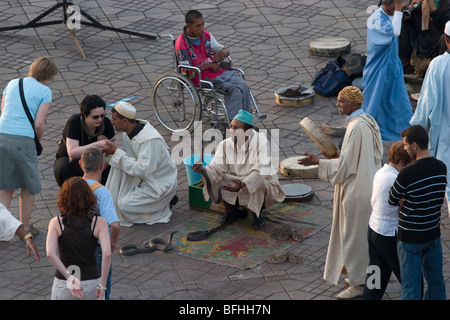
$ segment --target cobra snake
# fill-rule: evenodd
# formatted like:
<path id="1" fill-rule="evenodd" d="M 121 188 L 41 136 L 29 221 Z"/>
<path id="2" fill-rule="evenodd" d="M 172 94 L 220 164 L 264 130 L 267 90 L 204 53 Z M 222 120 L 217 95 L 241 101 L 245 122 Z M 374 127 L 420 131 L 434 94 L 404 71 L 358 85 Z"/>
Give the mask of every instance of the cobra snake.
<path id="1" fill-rule="evenodd" d="M 225 228 L 225 219 L 223 219 L 220 225 L 209 230 L 202 230 L 190 232 L 187 235 L 187 241 L 200 241 L 208 238 L 214 233 Z M 223 187 L 222 185 L 218 187 L 218 196 L 217 199 L 212 189 L 212 184 L 207 172 L 206 168 L 203 167 L 201 171 L 206 183 L 207 191 L 212 202 L 216 203 L 220 203 L 222 200 L 222 191 Z"/>
<path id="2" fill-rule="evenodd" d="M 214 193 L 212 189 L 212 185 L 206 169 L 207 168 L 203 167 L 201 172 L 206 182 L 207 191 L 212 202 L 219 204 L 222 200 L 222 193 L 223 185 L 220 185 L 218 188 L 218 197 L 216 198 Z"/>

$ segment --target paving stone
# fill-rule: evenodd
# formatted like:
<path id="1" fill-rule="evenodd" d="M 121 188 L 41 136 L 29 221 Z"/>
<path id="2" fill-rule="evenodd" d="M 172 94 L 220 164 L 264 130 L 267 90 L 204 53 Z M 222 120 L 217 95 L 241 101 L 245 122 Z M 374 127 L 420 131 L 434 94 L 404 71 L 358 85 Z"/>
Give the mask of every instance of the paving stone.
<path id="1" fill-rule="evenodd" d="M 206 28 L 230 49 L 234 65 L 245 70 L 247 80 L 262 112 L 268 114 L 268 119 L 259 125 L 260 129 L 278 130 L 280 159 L 300 154 L 304 151 L 319 153 L 317 148 L 302 131 L 297 123 L 307 115 L 319 124 L 337 115 L 336 98 L 326 98 L 316 95 L 312 105 L 304 108 L 287 108 L 276 105 L 274 91 L 282 86 L 301 84 L 311 85 L 312 77 L 332 59 L 313 56 L 309 53 L 309 41 L 325 36 L 343 36 L 351 41 L 353 52 L 365 53 L 367 9 L 374 1 L 322 0 L 210 1 L 138 0 L 78 0 L 77 5 L 105 25 L 161 36 L 170 33 L 177 37 L 184 25 L 184 14 L 189 9 L 200 9 L 206 17 Z M 42 258 L 39 263 L 27 256 L 23 242 L 16 240 L 0 243 L 0 300 L 50 300 L 54 269 L 45 255 L 45 240 L 48 221 L 59 213 L 55 202 L 59 189 L 53 177 L 53 162 L 62 130 L 69 116 L 79 112 L 79 104 L 86 94 L 99 94 L 109 103 L 131 96 L 139 96 L 133 103 L 142 117 L 150 121 L 161 133 L 171 147 L 177 144 L 157 121 L 151 103 L 151 92 L 155 82 L 162 73 L 172 70 L 172 45 L 167 37 L 152 40 L 83 25 L 75 34 L 86 56 L 84 61 L 64 24 L 58 24 L 39 28 L 0 32 L 0 85 L 3 89 L 11 79 L 27 75 L 30 63 L 39 55 L 52 55 L 58 63 L 61 72 L 49 86 L 53 92 L 53 102 L 48 114 L 44 142 L 44 154 L 38 158 L 43 190 L 36 198 L 32 221 L 41 231 L 35 240 Z M 322 278 L 330 231 L 329 225 L 293 248 L 305 258 L 301 264 L 286 263 L 276 266 L 264 262 L 248 270 L 230 267 L 169 253 L 158 252 L 131 256 L 121 256 L 117 250 L 113 255 L 112 300 L 334 300 L 337 293 L 345 288 L 344 275 L 337 286 L 328 283 Z M 168 225 L 122 227 L 118 245 L 135 244 L 159 235 L 202 213 L 189 208 L 187 180 L 184 165 L 180 163 L 178 177 L 180 202 L 175 206 L 172 220 Z M 26 23 L 53 5 L 55 1 L 10 1 L 0 3 L 1 27 Z M 318 180 L 303 181 L 315 189 L 314 203 L 332 208 L 333 188 L 328 183 Z M 450 258 L 450 223 L 445 210 L 442 221 L 446 281 L 450 276 L 450 267 L 447 262 Z M 388 286 L 385 299 L 399 300 L 400 289 L 398 282 Z M 12 214 L 18 218 L 18 194 L 16 191 L 11 208 Z M 60 19 L 63 13 L 58 10 L 45 19 Z M 290 183 L 289 179 L 280 177 L 282 183 Z M 389 148 L 386 144 L 384 159 Z"/>

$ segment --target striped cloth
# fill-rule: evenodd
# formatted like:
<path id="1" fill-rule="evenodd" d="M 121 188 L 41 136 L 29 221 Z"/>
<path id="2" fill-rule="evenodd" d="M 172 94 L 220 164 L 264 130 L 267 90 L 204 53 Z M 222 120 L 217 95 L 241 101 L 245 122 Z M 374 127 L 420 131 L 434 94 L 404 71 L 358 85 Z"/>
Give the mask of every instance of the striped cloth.
<path id="1" fill-rule="evenodd" d="M 441 209 L 445 196 L 445 190 L 447 183 L 446 174 L 447 170 L 444 163 L 432 157 L 417 160 L 416 163 L 402 170 L 399 174 L 390 191 L 389 200 L 389 205 L 398 205 L 400 200 L 404 197 L 405 201 L 399 212 L 399 217 L 398 240 L 410 243 L 425 243 L 434 240 L 440 236 L 440 227 Z"/>

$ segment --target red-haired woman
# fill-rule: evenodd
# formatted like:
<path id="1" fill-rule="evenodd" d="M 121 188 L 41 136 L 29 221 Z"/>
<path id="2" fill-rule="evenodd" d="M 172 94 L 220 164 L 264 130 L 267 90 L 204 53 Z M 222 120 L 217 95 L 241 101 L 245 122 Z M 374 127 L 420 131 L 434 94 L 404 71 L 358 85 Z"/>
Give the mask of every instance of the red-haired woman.
<path id="1" fill-rule="evenodd" d="M 52 300 L 84 299 L 86 300 L 103 299 L 106 288 L 106 284 L 111 262 L 111 249 L 109 232 L 106 220 L 98 215 L 97 201 L 96 197 L 84 179 L 80 177 L 69 178 L 61 187 L 57 200 L 57 204 L 61 214 L 51 219 L 48 230 L 47 241 L 47 256 L 56 269 L 51 296 Z M 96 259 L 96 250 L 99 243 L 103 251 L 101 271 Z"/>

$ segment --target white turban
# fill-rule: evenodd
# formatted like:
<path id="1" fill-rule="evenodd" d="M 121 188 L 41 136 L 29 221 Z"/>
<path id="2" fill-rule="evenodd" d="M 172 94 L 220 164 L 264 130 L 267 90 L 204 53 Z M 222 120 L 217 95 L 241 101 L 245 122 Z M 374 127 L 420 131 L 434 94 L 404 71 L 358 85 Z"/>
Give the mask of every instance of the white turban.
<path id="1" fill-rule="evenodd" d="M 129 103 L 122 101 L 120 101 L 114 106 L 114 110 L 118 113 L 120 114 L 124 117 L 128 119 L 135 119 L 136 117 L 136 110 L 134 106 Z"/>

